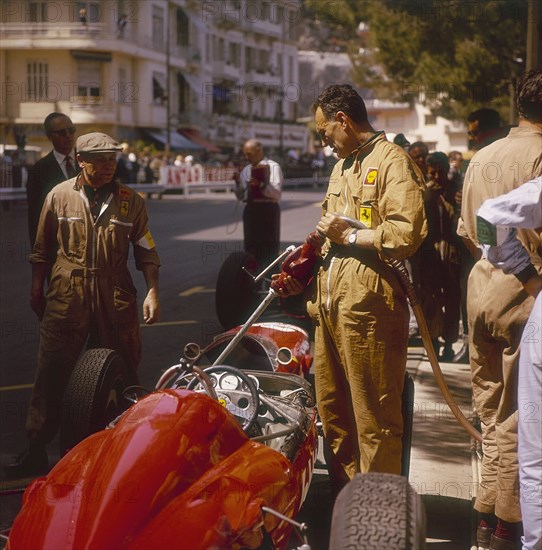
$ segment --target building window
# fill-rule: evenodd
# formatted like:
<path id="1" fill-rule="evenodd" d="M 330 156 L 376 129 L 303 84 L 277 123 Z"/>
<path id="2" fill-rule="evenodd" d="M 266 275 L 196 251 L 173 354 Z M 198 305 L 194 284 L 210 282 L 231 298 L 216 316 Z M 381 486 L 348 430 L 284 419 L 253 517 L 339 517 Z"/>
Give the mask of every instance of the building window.
<path id="1" fill-rule="evenodd" d="M 25 12 L 27 21 L 35 23 L 36 22 L 47 22 L 47 2 L 43 1 L 32 1 L 28 3 L 28 8 Z"/>
<path id="2" fill-rule="evenodd" d="M 79 61 L 77 68 L 78 95 L 82 97 L 88 97 L 97 98 L 101 96 L 102 80 L 102 63 L 97 61 Z"/>
<path id="3" fill-rule="evenodd" d="M 164 43 L 164 11 L 161 7 L 153 5 L 152 14 L 152 40 L 153 46 L 159 48 L 163 47 Z"/>
<path id="4" fill-rule="evenodd" d="M 177 75 L 178 97 L 178 113 L 184 113 L 188 111 L 189 105 L 190 90 L 189 86 L 184 77 L 182 73 L 178 72 Z"/>
<path id="5" fill-rule="evenodd" d="M 45 62 L 36 60 L 27 62 L 27 74 L 26 101 L 39 101 L 47 99 L 48 77 L 48 64 Z"/>
<path id="6" fill-rule="evenodd" d="M 91 23 L 95 23 L 101 21 L 101 15 L 102 9 L 98 2 L 93 2 L 79 1 L 77 4 L 77 10 L 75 15 L 77 19 L 81 21 L 82 16 L 86 18 L 86 22 Z"/>
<path id="7" fill-rule="evenodd" d="M 435 115 L 431 114 L 426 114 L 425 117 L 425 125 L 427 126 L 432 125 L 436 125 L 437 122 L 436 117 Z"/>
<path id="8" fill-rule="evenodd" d="M 206 35 L 205 40 L 205 60 L 208 64 L 211 60 L 211 37 L 208 35 Z"/>
<path id="9" fill-rule="evenodd" d="M 223 62 L 224 60 L 225 46 L 225 42 L 223 38 L 219 38 L 218 41 L 218 48 L 216 53 L 215 60 L 217 60 Z"/>
<path id="10" fill-rule="evenodd" d="M 246 47 L 245 52 L 245 72 L 249 73 L 250 72 L 252 71 L 253 67 L 253 52 L 254 50 L 250 47 Z"/>
<path id="11" fill-rule="evenodd" d="M 232 42 L 230 43 L 229 44 L 229 53 L 227 61 L 231 64 L 236 67 L 240 67 L 240 44 Z"/>
<path id="12" fill-rule="evenodd" d="M 176 23 L 177 41 L 177 45 L 181 47 L 185 47 L 189 45 L 189 27 L 190 29 L 189 19 L 185 12 L 181 9 L 176 9 Z"/>
<path id="13" fill-rule="evenodd" d="M 166 77 L 164 73 L 152 72 L 152 85 L 153 99 L 153 103 L 158 104 L 163 104 L 167 96 L 166 91 Z"/>

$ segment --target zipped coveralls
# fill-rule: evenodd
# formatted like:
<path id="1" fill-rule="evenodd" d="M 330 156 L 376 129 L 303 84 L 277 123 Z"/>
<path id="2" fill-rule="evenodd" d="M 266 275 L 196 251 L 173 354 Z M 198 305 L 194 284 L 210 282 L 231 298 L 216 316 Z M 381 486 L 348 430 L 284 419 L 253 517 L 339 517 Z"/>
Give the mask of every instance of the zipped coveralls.
<path id="1" fill-rule="evenodd" d="M 358 472 L 386 472 L 399 474 L 401 470 L 402 395 L 406 365 L 409 314 L 406 296 L 395 273 L 381 258 L 386 257 L 404 260 L 418 248 L 427 232 L 422 193 L 424 185 L 422 175 L 402 148 L 387 141 L 383 132 L 378 134 L 335 165 L 323 205 L 323 212 L 349 216 L 363 222 L 367 227 L 375 230 L 374 251 L 327 243 L 316 278 L 315 296 L 308 302 L 308 311 L 315 324 L 315 376 L 317 401 L 326 440 L 332 452 L 331 467 L 338 479 L 352 478 Z"/>
<path id="2" fill-rule="evenodd" d="M 136 291 L 128 267 L 130 245 L 133 246 L 135 267 L 140 270 L 145 263 L 161 264 L 148 226 L 148 219 L 144 200 L 129 187 L 115 183 L 112 191 L 104 202 L 95 222 L 92 217 L 88 200 L 82 187 L 82 177 L 78 176 L 56 186 L 47 196 L 41 213 L 36 240 L 30 259 L 31 263 L 54 262 L 50 282 L 47 290 L 45 311 L 41 322 L 37 372 L 27 417 L 26 429 L 32 439 L 45 444 L 53 438 L 58 428 L 63 394 L 80 353 L 89 338 L 89 346 L 114 349 L 120 353 L 129 368 L 135 371 L 140 361 L 141 349 Z"/>

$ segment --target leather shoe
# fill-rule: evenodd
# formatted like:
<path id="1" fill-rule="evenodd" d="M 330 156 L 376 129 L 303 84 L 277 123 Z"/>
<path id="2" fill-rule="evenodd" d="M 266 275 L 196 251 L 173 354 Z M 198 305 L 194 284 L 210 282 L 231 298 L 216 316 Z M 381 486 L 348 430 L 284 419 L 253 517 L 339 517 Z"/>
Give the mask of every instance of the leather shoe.
<path id="1" fill-rule="evenodd" d="M 454 356 L 453 348 L 449 344 L 445 344 L 443 348 L 442 352 L 439 356 L 439 360 L 443 361 L 444 362 L 450 362 L 453 360 Z"/>
<path id="2" fill-rule="evenodd" d="M 491 537 L 494 531 L 494 529 L 490 527 L 478 526 L 476 535 L 477 543 L 478 550 L 489 550 L 490 547 Z"/>
<path id="3" fill-rule="evenodd" d="M 460 349 L 454 356 L 452 360 L 453 363 L 469 363 L 469 348 L 467 343 L 464 343 Z"/>
<path id="4" fill-rule="evenodd" d="M 521 542 L 516 542 L 500 538 L 492 534 L 491 537 L 490 547 L 489 545 L 490 550 L 521 550 L 522 545 Z"/>
<path id="5" fill-rule="evenodd" d="M 48 457 L 45 447 L 39 446 L 33 446 L 22 453 L 11 463 L 4 466 L 4 471 L 7 477 L 12 479 L 39 476 L 48 472 Z"/>

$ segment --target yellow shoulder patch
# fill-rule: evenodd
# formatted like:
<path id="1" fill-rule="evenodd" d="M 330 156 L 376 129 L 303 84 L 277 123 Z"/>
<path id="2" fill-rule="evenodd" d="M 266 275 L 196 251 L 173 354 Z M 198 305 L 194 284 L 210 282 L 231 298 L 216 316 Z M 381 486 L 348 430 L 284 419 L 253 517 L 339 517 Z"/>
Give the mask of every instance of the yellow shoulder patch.
<path id="1" fill-rule="evenodd" d="M 363 185 L 372 186 L 376 185 L 376 180 L 378 172 L 379 171 L 375 168 L 371 167 L 367 168 L 363 182 Z"/>

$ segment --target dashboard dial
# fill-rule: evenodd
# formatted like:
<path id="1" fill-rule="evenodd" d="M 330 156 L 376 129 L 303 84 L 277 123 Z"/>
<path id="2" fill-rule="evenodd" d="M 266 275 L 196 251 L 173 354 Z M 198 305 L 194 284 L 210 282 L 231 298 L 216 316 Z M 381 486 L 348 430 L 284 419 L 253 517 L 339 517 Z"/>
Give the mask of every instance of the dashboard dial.
<path id="1" fill-rule="evenodd" d="M 234 375 L 229 373 L 225 373 L 225 374 L 221 376 L 219 383 L 221 389 L 226 390 L 234 390 L 238 388 L 239 384 L 239 379 Z"/>

